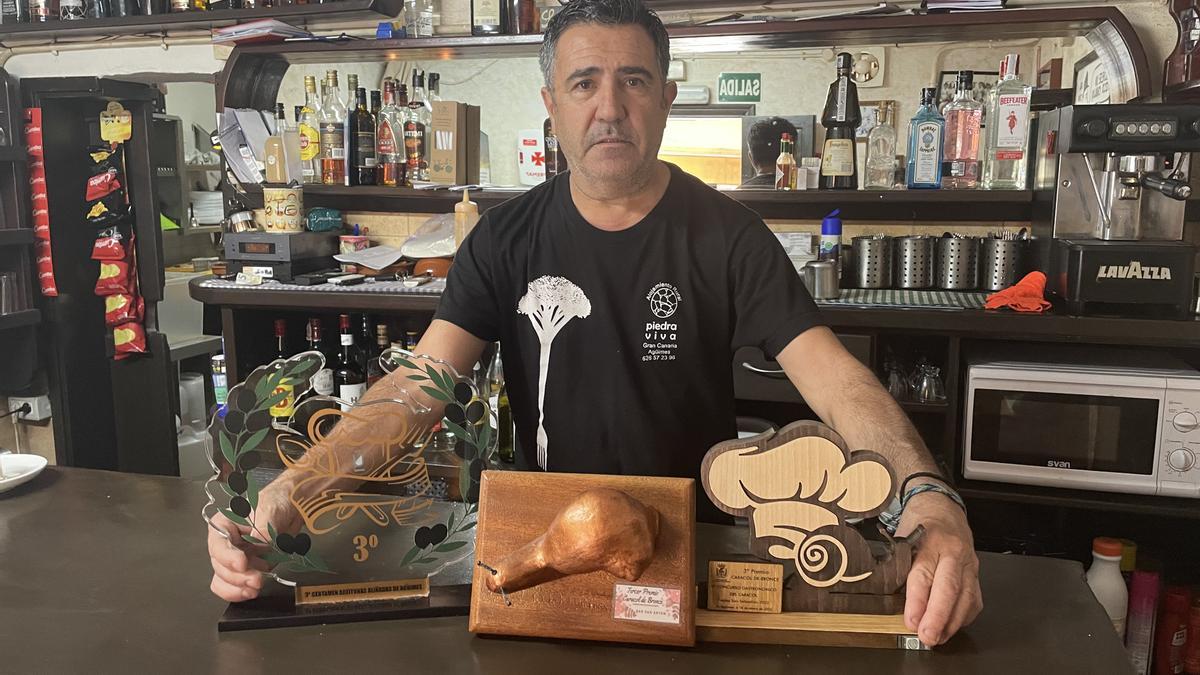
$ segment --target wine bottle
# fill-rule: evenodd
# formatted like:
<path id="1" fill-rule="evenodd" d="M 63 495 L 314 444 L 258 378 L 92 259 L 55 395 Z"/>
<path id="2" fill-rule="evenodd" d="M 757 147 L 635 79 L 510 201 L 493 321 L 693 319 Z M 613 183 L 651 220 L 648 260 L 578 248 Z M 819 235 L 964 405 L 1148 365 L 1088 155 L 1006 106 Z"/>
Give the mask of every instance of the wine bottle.
<path id="1" fill-rule="evenodd" d="M 375 122 L 367 108 L 366 93 L 364 88 L 358 87 L 356 91 L 356 108 L 349 118 L 347 132 L 350 136 L 348 167 L 351 185 L 376 185 L 376 131 Z"/>
<path id="2" fill-rule="evenodd" d="M 842 51 L 836 58 L 837 76 L 834 82 L 830 85 L 821 121 L 827 133 L 822 156 L 819 185 L 820 189 L 857 189 L 858 185 L 855 133 L 861 122 L 861 114 L 859 106 L 857 88 L 851 74 L 853 59 L 851 54 Z"/>
<path id="3" fill-rule="evenodd" d="M 366 377 L 358 365 L 358 361 L 354 353 L 354 336 L 351 328 L 350 315 L 342 314 L 339 319 L 341 349 L 336 369 L 333 374 L 338 398 L 342 400 L 341 407 L 342 411 L 349 411 L 358 401 L 366 389 Z"/>

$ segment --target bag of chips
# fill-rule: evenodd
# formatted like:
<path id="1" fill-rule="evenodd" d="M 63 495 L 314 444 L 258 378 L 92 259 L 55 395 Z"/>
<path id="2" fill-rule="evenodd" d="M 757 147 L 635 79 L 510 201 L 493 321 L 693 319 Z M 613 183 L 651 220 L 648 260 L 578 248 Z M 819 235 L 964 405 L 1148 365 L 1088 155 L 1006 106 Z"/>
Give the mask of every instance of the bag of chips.
<path id="1" fill-rule="evenodd" d="M 105 170 L 92 175 L 88 180 L 86 189 L 85 200 L 89 202 L 100 199 L 117 191 L 122 187 L 118 170 L 114 167 L 110 166 Z"/>
<path id="2" fill-rule="evenodd" d="M 146 352 L 146 340 L 144 330 L 140 323 L 131 322 L 113 328 L 114 360 L 121 360 L 135 354 Z"/>
<path id="3" fill-rule="evenodd" d="M 144 312 L 144 302 L 141 297 L 123 293 L 105 297 L 105 317 L 106 325 L 113 327 L 133 321 L 141 322 Z"/>
<path id="4" fill-rule="evenodd" d="M 118 294 L 129 294 L 132 290 L 130 283 L 129 264 L 123 261 L 118 260 L 114 261 L 101 261 L 100 270 L 95 286 L 95 294 L 99 296 L 106 296 Z"/>
<path id="5" fill-rule="evenodd" d="M 91 204 L 86 216 L 89 224 L 100 227 L 107 227 L 122 222 L 129 216 L 130 206 L 124 202 L 124 197 L 119 193 L 112 193 Z"/>
<path id="6" fill-rule="evenodd" d="M 114 226 L 103 230 L 98 234 L 93 247 L 91 258 L 100 261 L 122 261 L 126 259 L 126 252 L 122 242 L 124 238 L 118 227 Z"/>

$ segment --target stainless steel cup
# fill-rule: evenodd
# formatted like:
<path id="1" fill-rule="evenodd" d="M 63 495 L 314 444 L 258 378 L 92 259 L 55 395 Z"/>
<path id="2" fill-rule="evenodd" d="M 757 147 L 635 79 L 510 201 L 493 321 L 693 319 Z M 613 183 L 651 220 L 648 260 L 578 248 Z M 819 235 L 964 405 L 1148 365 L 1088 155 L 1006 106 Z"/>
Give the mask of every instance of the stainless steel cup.
<path id="1" fill-rule="evenodd" d="M 802 270 L 802 278 L 814 300 L 835 299 L 840 295 L 838 280 L 838 268 L 835 262 L 830 260 L 822 261 L 809 261 Z"/>

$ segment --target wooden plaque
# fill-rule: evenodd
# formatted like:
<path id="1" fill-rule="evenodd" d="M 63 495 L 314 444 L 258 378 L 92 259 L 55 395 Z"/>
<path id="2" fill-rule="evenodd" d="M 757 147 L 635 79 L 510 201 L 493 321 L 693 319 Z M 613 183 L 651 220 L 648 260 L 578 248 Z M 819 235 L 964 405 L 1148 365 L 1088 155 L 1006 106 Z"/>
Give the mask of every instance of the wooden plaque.
<path id="1" fill-rule="evenodd" d="M 709 561 L 707 589 L 707 609 L 762 613 L 780 613 L 782 606 L 783 582 L 783 566 L 779 564 L 760 562 Z"/>
<path id="2" fill-rule="evenodd" d="M 469 630 L 478 633 L 688 646 L 694 645 L 695 580 L 694 557 L 695 517 L 695 485 L 692 479 L 502 471 L 484 471 L 481 479 L 479 524 L 476 539 L 476 560 L 491 566 L 544 533 L 560 511 L 582 493 L 595 487 L 618 490 L 659 512 L 659 528 L 651 564 L 634 580 L 621 579 L 603 570 L 560 577 L 535 586 L 507 594 L 507 599 L 487 588 L 486 579 L 491 573 L 477 565 L 472 587 Z"/>

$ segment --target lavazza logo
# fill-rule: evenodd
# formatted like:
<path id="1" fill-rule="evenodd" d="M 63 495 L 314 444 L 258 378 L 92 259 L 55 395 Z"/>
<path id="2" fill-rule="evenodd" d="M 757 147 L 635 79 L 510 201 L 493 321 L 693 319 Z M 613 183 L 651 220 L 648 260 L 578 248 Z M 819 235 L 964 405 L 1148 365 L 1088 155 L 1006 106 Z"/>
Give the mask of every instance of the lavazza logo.
<path id="1" fill-rule="evenodd" d="M 1096 279 L 1132 279 L 1155 280 L 1172 280 L 1171 267 L 1146 266 L 1137 261 L 1132 261 L 1127 265 L 1102 265 L 1098 268 Z"/>

